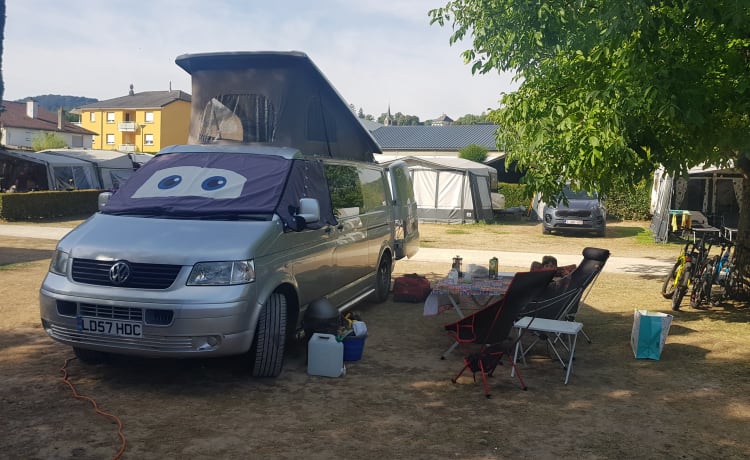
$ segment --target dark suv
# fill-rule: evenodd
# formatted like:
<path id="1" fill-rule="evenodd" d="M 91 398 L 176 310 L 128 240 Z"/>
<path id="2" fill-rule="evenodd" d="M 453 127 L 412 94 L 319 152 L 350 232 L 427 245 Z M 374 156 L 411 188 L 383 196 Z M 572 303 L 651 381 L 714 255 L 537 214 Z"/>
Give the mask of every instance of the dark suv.
<path id="1" fill-rule="evenodd" d="M 566 186 L 562 192 L 567 199 L 567 206 L 561 198 L 556 206 L 544 205 L 542 215 L 542 230 L 545 235 L 553 231 L 560 232 L 593 232 L 599 236 L 604 236 L 606 228 L 606 209 L 597 193 L 591 194 L 584 191 L 573 191 Z"/>

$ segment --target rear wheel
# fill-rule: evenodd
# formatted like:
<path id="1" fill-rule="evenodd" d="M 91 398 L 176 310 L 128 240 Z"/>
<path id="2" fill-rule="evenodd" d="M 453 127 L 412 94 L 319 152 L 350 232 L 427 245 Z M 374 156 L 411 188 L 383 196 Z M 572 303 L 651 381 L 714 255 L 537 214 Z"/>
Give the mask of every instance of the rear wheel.
<path id="1" fill-rule="evenodd" d="M 392 265 L 390 256 L 385 253 L 382 257 L 377 270 L 373 296 L 373 298 L 376 302 L 381 303 L 387 300 L 390 290 L 392 274 Z"/>
<path id="2" fill-rule="evenodd" d="M 675 279 L 681 264 L 680 262 L 676 262 L 669 274 L 665 279 L 662 286 L 661 291 L 662 296 L 667 299 L 671 299 L 675 291 L 675 285 L 676 287 Z"/>
<path id="3" fill-rule="evenodd" d="M 104 352 L 93 350 L 85 349 L 77 347 L 73 347 L 74 354 L 78 360 L 85 364 L 92 365 L 100 364 L 106 362 L 108 357 L 108 354 Z"/>
<path id="4" fill-rule="evenodd" d="M 261 310 L 252 347 L 250 351 L 252 359 L 252 376 L 257 377 L 276 377 L 281 373 L 284 357 L 286 339 L 287 299 L 283 294 L 274 293 L 268 299 Z"/>

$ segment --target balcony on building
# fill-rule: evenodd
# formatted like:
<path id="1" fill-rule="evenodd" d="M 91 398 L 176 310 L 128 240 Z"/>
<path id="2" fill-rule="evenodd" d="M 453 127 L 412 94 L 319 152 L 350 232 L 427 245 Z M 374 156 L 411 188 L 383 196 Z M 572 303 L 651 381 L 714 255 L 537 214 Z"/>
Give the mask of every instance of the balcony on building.
<path id="1" fill-rule="evenodd" d="M 130 121 L 126 121 L 124 122 L 119 122 L 118 124 L 118 128 L 120 132 L 136 132 L 138 126 L 136 122 Z"/>

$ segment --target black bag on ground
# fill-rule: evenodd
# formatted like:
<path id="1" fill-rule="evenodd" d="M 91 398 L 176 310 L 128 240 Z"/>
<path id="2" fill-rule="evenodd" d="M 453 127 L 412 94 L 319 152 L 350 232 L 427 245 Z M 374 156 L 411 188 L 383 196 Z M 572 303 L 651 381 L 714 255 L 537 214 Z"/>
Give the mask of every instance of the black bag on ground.
<path id="1" fill-rule="evenodd" d="M 393 300 L 399 302 L 424 302 L 431 291 L 430 283 L 425 277 L 417 274 L 408 274 L 398 277 L 394 280 L 393 295 Z"/>

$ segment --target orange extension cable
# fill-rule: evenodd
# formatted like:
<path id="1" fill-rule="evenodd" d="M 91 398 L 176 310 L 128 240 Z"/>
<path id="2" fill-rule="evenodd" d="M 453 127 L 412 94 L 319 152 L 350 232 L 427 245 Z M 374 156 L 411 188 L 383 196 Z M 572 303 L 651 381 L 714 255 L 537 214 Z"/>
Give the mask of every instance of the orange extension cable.
<path id="1" fill-rule="evenodd" d="M 96 401 L 92 398 L 78 394 L 73 384 L 70 382 L 67 369 L 69 362 L 78 358 L 73 357 L 66 360 L 62 368 L 60 369 L 63 375 L 62 381 L 69 386 L 72 391 L 73 395 L 76 399 L 88 401 L 94 408 L 96 413 L 102 416 L 113 420 L 118 425 L 118 434 L 121 440 L 121 449 L 114 455 L 113 460 L 119 460 L 126 448 L 126 439 L 122 429 L 122 422 L 118 417 L 109 413 L 100 410 Z"/>

